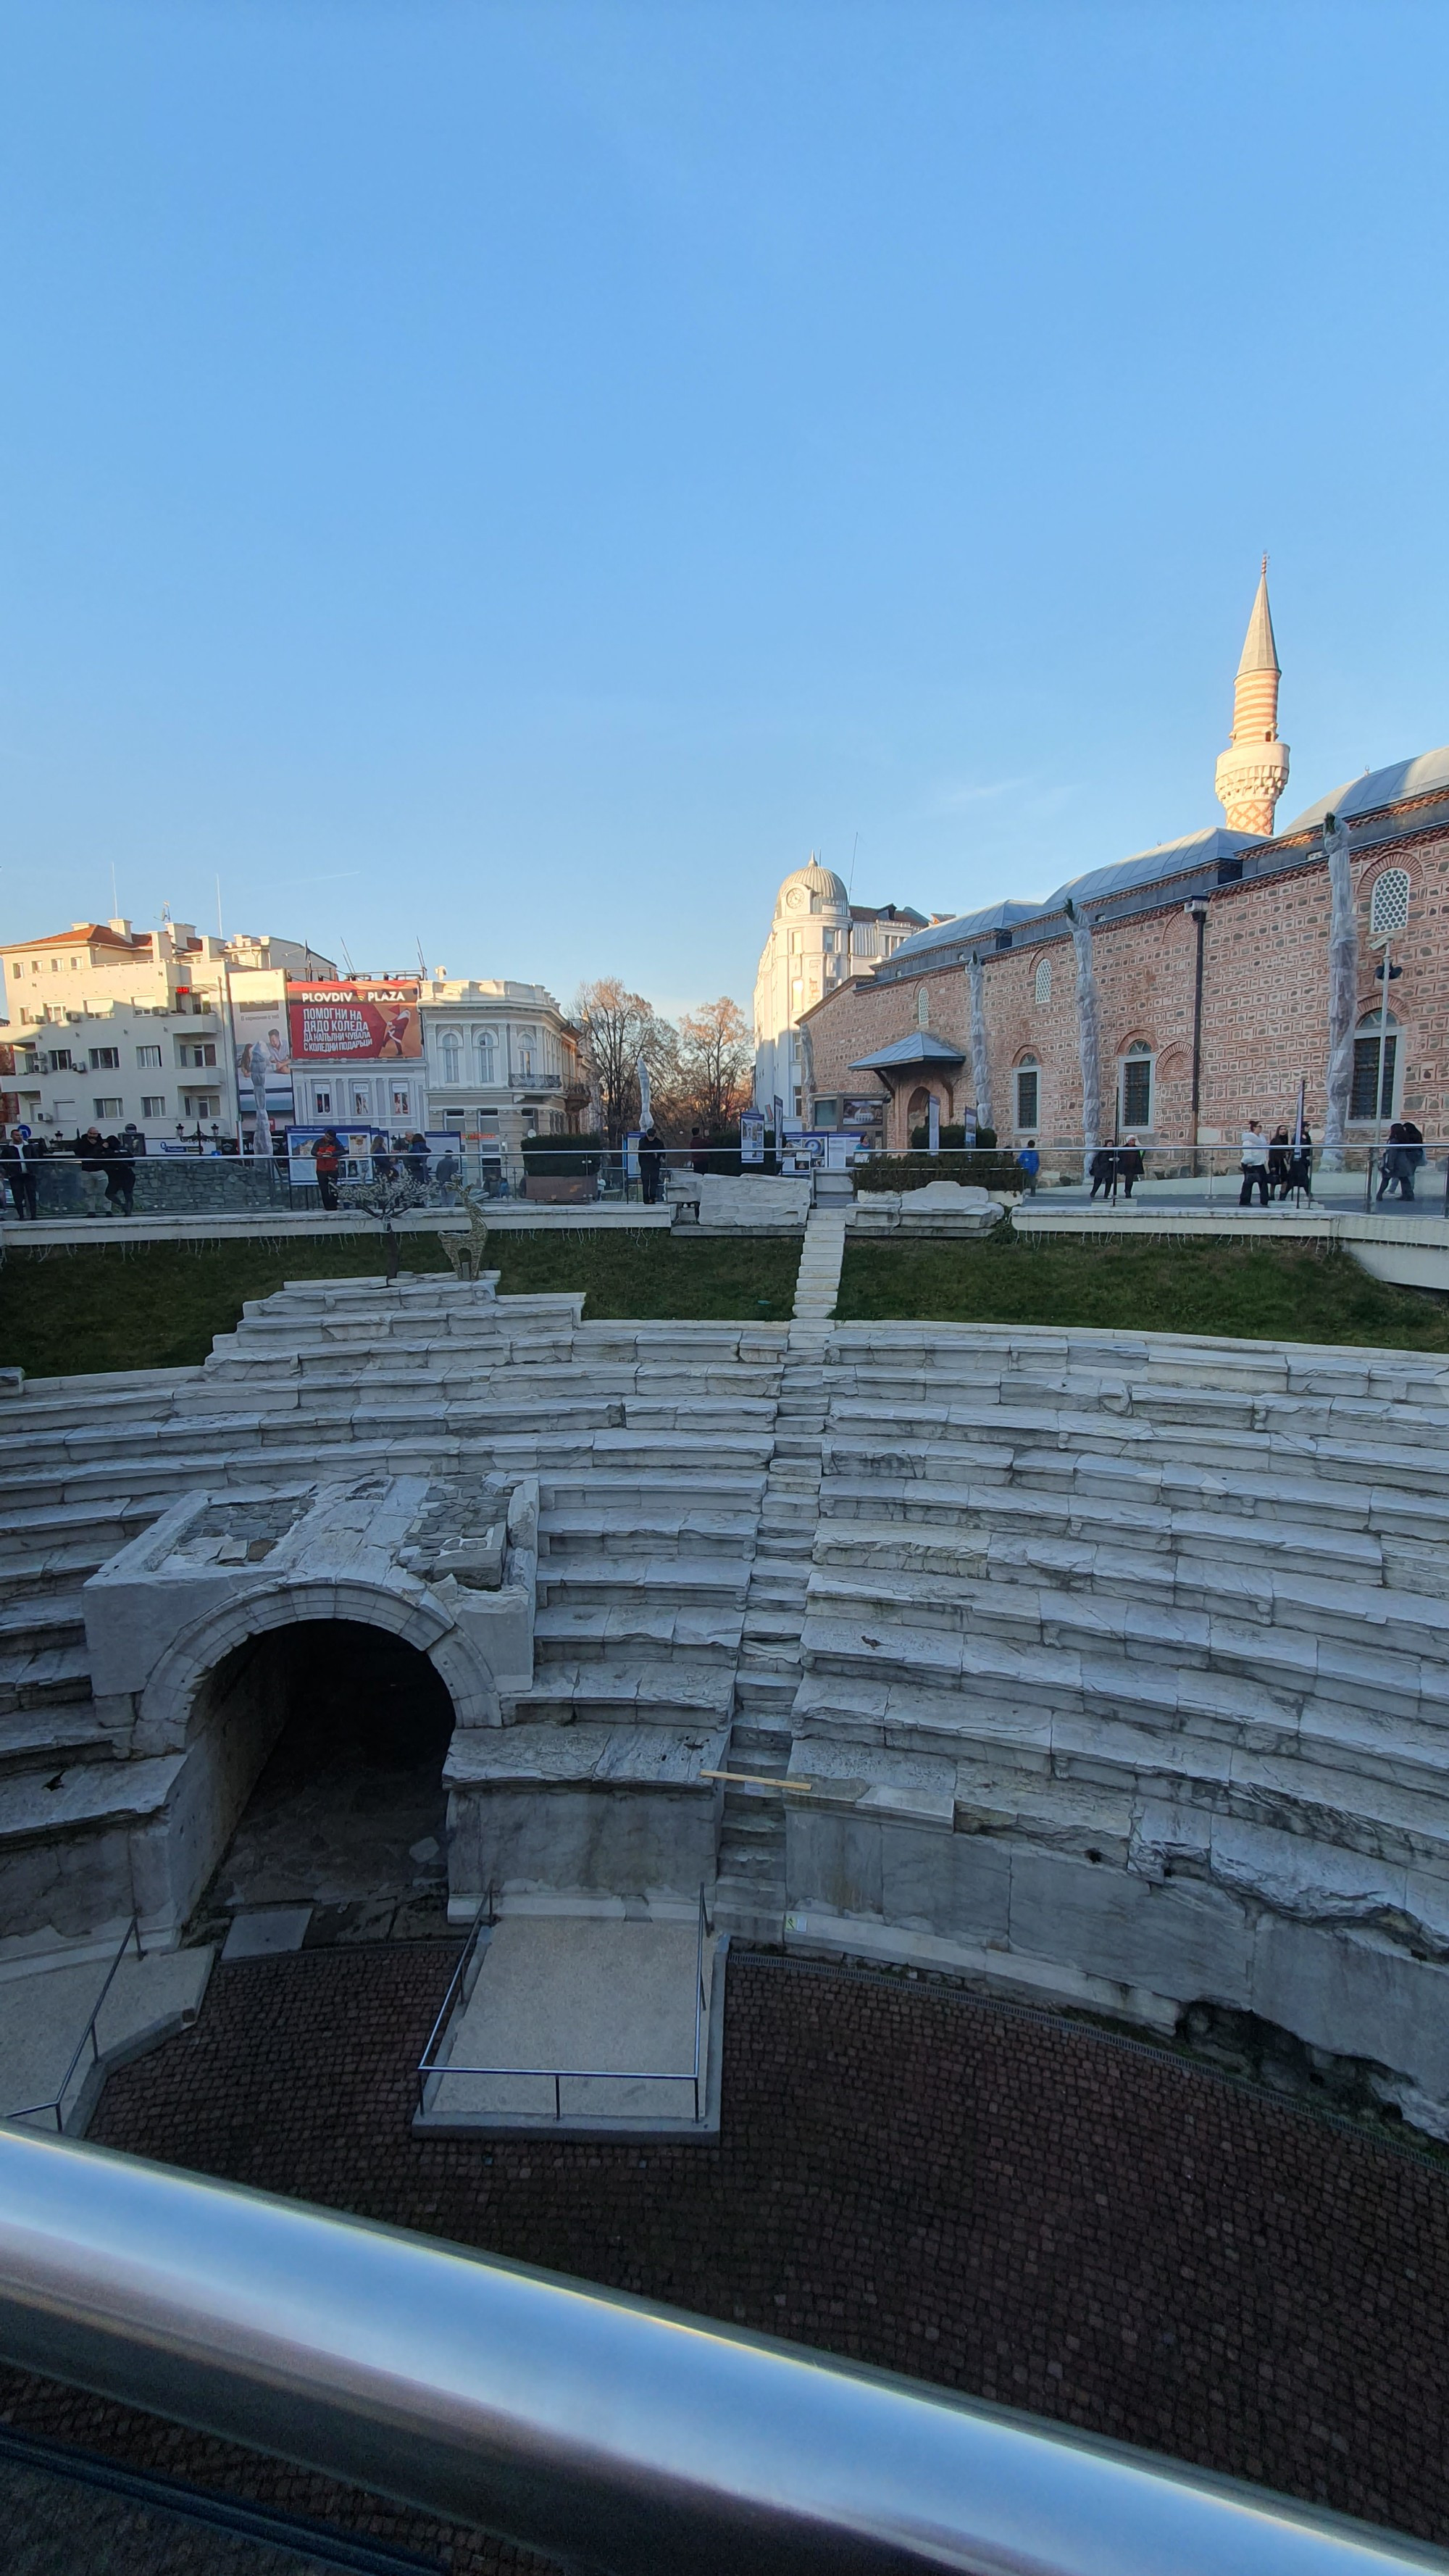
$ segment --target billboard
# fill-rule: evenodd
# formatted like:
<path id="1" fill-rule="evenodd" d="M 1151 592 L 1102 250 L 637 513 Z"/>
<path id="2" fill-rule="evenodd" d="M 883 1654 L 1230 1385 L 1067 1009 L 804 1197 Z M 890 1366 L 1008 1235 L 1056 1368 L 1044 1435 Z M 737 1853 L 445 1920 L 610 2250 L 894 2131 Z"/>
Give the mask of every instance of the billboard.
<path id="1" fill-rule="evenodd" d="M 283 1124 L 295 1114 L 288 1027 L 286 978 L 281 972 L 242 970 L 229 979 L 235 1047 L 238 1103 L 242 1120 L 253 1119 L 264 1131 L 273 1120 Z"/>
<path id="2" fill-rule="evenodd" d="M 292 1061 L 299 1064 L 420 1060 L 423 1053 L 419 979 L 288 982 L 288 1015 Z"/>

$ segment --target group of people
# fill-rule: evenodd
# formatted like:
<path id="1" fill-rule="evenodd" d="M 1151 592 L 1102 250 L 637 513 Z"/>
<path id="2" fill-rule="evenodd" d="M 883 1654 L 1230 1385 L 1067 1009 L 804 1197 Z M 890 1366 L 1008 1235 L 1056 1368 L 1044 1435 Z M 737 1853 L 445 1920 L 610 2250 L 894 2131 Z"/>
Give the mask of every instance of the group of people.
<path id="1" fill-rule="evenodd" d="M 1137 1135 L 1131 1134 L 1119 1144 L 1099 1148 L 1090 1159 L 1088 1173 L 1091 1183 L 1090 1198 L 1095 1201 L 1099 1194 L 1114 1195 L 1118 1186 L 1129 1200 L 1136 1182 L 1144 1176 L 1145 1160 Z"/>
<path id="2" fill-rule="evenodd" d="M 9 1191 L 18 1218 L 32 1220 L 38 1219 L 38 1176 L 40 1163 L 71 1158 L 79 1162 L 81 1187 L 87 1215 L 129 1215 L 133 1212 L 136 1154 L 145 1152 L 145 1140 L 131 1124 L 120 1134 L 103 1135 L 94 1125 L 68 1143 L 59 1139 L 49 1142 L 26 1135 L 18 1125 L 7 1134 L 0 1130 L 0 1175 Z"/>
<path id="3" fill-rule="evenodd" d="M 381 1181 L 408 1179 L 420 1190 L 427 1186 L 430 1176 L 431 1150 L 423 1133 L 413 1132 L 399 1144 L 383 1141 L 374 1143 L 371 1155 L 372 1178 Z M 347 1150 L 336 1128 L 327 1127 L 312 1147 L 312 1162 L 323 1210 L 334 1210 L 337 1206 L 337 1187 Z M 436 1177 L 448 1195 L 459 1176 L 462 1167 L 455 1156 L 445 1153 L 439 1160 Z"/>
<path id="4" fill-rule="evenodd" d="M 1296 1193 L 1312 1195 L 1312 1136 L 1305 1122 L 1295 1136 L 1283 1124 L 1267 1139 L 1259 1121 L 1250 1120 L 1242 1132 L 1240 1206 L 1251 1205 L 1256 1194 L 1265 1207 L 1276 1198 L 1281 1203 Z"/>

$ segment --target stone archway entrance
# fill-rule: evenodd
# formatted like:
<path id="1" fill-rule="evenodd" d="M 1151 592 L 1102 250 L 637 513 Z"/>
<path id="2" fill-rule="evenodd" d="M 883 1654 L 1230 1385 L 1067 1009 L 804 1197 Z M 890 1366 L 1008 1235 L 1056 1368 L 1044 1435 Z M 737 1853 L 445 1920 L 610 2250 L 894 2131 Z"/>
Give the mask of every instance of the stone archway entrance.
<path id="1" fill-rule="evenodd" d="M 231 1650 L 205 1679 L 197 1695 L 197 1714 L 257 1767 L 236 1824 L 200 1907 L 219 1929 L 226 1918 L 258 1907 L 308 1906 L 335 1931 L 385 1935 L 400 1912 L 431 1917 L 446 1903 L 445 1793 L 441 1776 L 456 1716 L 448 1690 L 428 1656 L 396 1635 L 360 1621 L 311 1618 L 268 1630 Z"/>

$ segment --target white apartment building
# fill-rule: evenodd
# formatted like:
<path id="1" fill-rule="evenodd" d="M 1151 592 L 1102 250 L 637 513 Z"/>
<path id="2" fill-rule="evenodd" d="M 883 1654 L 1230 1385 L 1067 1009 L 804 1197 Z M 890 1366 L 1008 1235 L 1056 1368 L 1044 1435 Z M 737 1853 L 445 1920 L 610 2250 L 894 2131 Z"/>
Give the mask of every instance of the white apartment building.
<path id="1" fill-rule="evenodd" d="M 850 975 L 870 974 L 906 939 L 935 919 L 906 906 L 853 906 L 845 883 L 812 855 L 809 863 L 786 878 L 779 889 L 772 925 L 758 964 L 754 1003 L 755 1065 L 754 1098 L 768 1116 L 773 1099 L 780 1098 L 786 1117 L 802 1117 L 808 1087 L 800 1016 L 839 987 Z"/>
<path id="2" fill-rule="evenodd" d="M 30 941 L 0 943 L 9 1011 L 7 1035 L 15 1071 L 2 1082 L 19 1118 L 43 1138 L 67 1138 L 93 1124 L 111 1133 L 131 1123 L 153 1140 L 173 1138 L 178 1127 L 237 1129 L 237 1095 L 228 1007 L 231 972 L 255 967 L 327 975 L 337 970 L 303 943 L 246 934 L 230 942 L 199 934 L 192 925 L 164 920 L 157 932 L 134 932 L 128 919 L 75 924 L 66 931 Z"/>
<path id="3" fill-rule="evenodd" d="M 482 1146 L 514 1147 L 525 1135 L 576 1133 L 589 1096 L 575 1034 L 552 994 L 542 985 L 506 980 L 452 980 L 438 973 L 420 986 L 430 1126 L 477 1139 Z"/>

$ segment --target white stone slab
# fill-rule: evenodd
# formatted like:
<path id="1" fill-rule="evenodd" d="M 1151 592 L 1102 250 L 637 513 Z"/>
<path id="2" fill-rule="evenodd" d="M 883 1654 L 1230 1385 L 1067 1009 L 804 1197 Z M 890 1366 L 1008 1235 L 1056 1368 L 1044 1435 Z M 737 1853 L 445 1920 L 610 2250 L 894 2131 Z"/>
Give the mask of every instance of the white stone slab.
<path id="1" fill-rule="evenodd" d="M 221 1953 L 223 1963 L 299 1950 L 303 1945 L 314 1909 L 310 1905 L 261 1908 L 239 1912 L 233 1917 Z"/>

